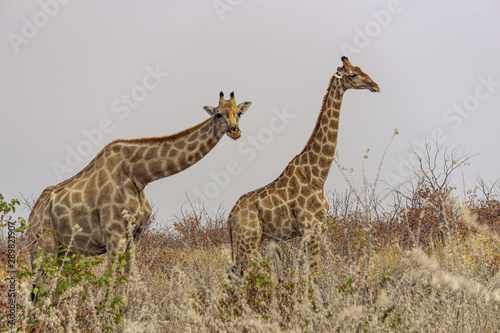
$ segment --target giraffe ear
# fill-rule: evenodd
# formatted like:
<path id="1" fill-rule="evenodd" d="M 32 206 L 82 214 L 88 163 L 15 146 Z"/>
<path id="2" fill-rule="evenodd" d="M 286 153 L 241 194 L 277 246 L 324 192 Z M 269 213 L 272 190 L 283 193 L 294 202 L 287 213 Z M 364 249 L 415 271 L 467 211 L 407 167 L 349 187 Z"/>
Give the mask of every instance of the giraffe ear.
<path id="1" fill-rule="evenodd" d="M 241 115 L 245 113 L 251 105 L 253 103 L 249 101 L 246 101 L 238 105 L 239 111 L 237 112 Z"/>
<path id="2" fill-rule="evenodd" d="M 343 67 L 338 67 L 336 73 L 335 72 L 334 77 L 338 78 L 342 78 L 344 76 Z"/>
<path id="3" fill-rule="evenodd" d="M 209 106 L 204 106 L 203 109 L 211 116 L 213 116 L 217 111 L 215 107 Z"/>

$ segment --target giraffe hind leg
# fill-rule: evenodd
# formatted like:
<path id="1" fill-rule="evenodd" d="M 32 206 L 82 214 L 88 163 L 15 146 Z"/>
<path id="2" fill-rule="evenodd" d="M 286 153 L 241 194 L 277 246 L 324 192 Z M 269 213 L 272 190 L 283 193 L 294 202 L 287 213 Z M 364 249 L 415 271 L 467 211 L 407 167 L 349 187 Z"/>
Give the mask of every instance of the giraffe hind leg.
<path id="1" fill-rule="evenodd" d="M 304 241 L 305 248 L 309 262 L 309 276 L 316 278 L 319 274 L 320 249 L 321 233 L 318 224 L 314 224 L 314 227 L 313 227 L 305 233 Z"/>

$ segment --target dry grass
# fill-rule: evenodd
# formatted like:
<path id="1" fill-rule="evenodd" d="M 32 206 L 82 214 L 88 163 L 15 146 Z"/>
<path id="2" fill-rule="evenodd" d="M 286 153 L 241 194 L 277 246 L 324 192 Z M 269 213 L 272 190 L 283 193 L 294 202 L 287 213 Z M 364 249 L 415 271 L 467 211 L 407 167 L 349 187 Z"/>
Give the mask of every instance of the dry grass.
<path id="1" fill-rule="evenodd" d="M 130 283 L 131 298 L 125 316 L 119 325 L 111 325 L 114 331 L 141 332 L 362 332 L 408 331 L 413 332 L 500 332 L 500 237 L 500 203 L 494 195 L 480 196 L 474 191 L 469 192 L 465 201 L 460 204 L 454 197 L 455 190 L 450 186 L 432 187 L 420 178 L 410 190 L 397 192 L 395 203 L 381 210 L 378 201 L 368 197 L 370 203 L 359 203 L 352 191 L 330 194 L 332 211 L 324 224 L 320 276 L 314 281 L 308 277 L 301 239 L 267 245 L 262 250 L 265 261 L 256 264 L 248 275 L 240 280 L 228 279 L 228 272 L 232 264 L 226 224 L 221 211 L 212 216 L 199 207 L 192 207 L 169 228 L 154 222 L 142 237 L 135 256 L 139 276 Z M 61 307 L 38 328 L 41 332 L 63 318 L 71 318 L 72 331 L 94 332 L 103 330 L 92 319 L 99 321 L 110 318 L 96 312 L 94 305 L 103 302 L 102 290 L 93 286 L 76 286 L 65 294 L 67 306 Z M 17 327 L 26 328 L 27 315 L 35 313 L 29 302 L 29 281 L 19 282 Z M 89 288 L 89 296 L 84 304 L 76 302 L 81 288 Z M 0 288 L 0 304 L 8 302 L 5 289 Z M 102 264 L 92 268 L 97 276 L 106 269 Z M 3 319 L 0 331 L 6 331 L 8 327 Z M 20 265 L 25 264 L 25 257 L 21 256 Z"/>

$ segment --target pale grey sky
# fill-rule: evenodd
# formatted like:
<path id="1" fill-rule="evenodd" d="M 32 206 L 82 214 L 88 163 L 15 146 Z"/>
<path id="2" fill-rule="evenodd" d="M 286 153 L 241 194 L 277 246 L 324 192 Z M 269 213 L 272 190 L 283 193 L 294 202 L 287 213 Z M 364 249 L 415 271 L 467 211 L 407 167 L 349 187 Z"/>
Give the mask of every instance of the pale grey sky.
<path id="1" fill-rule="evenodd" d="M 213 213 L 220 204 L 229 210 L 241 194 L 271 182 L 305 144 L 314 126 L 329 79 L 341 63 L 340 56 L 347 55 L 379 84 L 382 92 L 350 91 L 344 96 L 337 149 L 345 166 L 354 170 L 359 179 L 365 149 L 371 147 L 370 157 L 365 163 L 371 178 L 375 174 L 379 159 L 394 129 L 399 127 L 400 133 L 389 150 L 382 172 L 383 179 L 404 177 L 402 163 L 408 160 L 407 148 L 430 137 L 437 131 L 445 147 L 461 146 L 470 155 L 478 153 L 465 173 L 471 183 L 477 175 L 493 180 L 499 177 L 500 101 L 500 1 L 488 1 L 301 1 L 213 0 L 205 1 L 72 1 L 66 0 L 0 1 L 0 104 L 1 116 L 0 147 L 2 154 L 0 192 L 7 198 L 17 197 L 19 192 L 37 197 L 44 188 L 70 177 L 84 167 L 106 143 L 115 139 L 170 135 L 201 122 L 208 117 L 202 106 L 217 104 L 219 91 L 235 91 L 237 102 L 252 101 L 252 106 L 240 121 L 243 137 L 235 142 L 225 136 L 213 151 L 193 167 L 179 174 L 148 185 L 146 195 L 158 210 L 159 219 L 168 221 L 178 214 L 187 196 L 205 195 L 207 209 Z M 334 165 L 325 190 L 347 186 Z M 225 173 L 228 163 L 239 166 L 232 176 Z"/>

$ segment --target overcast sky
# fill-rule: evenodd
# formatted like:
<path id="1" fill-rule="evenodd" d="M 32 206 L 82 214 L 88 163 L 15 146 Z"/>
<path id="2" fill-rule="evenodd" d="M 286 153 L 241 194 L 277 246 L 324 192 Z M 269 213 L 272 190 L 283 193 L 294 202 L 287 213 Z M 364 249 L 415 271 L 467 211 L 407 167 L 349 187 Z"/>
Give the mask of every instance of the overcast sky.
<path id="1" fill-rule="evenodd" d="M 239 196 L 274 180 L 293 157 L 302 150 L 314 126 L 330 77 L 341 64 L 340 57 L 346 54 L 354 65 L 359 66 L 380 86 L 382 92 L 350 91 L 344 95 L 337 150 L 344 166 L 351 168 L 359 181 L 364 152 L 370 147 L 369 159 L 365 161 L 369 176 L 373 179 L 381 155 L 395 128 L 400 131 L 388 152 L 382 171 L 383 180 L 396 182 L 405 177 L 403 163 L 409 163 L 408 148 L 438 135 L 444 148 L 460 146 L 470 155 L 476 154 L 466 172 L 467 181 L 472 183 L 477 175 L 492 180 L 499 178 L 500 106 L 500 1 L 468 1 L 290 1 L 227 0 L 205 1 L 80 1 L 58 0 L 25 1 L 1 0 L 0 8 L 0 65 L 1 155 L 0 192 L 8 199 L 22 195 L 36 197 L 47 187 L 70 177 L 86 166 L 105 144 L 115 139 L 169 135 L 200 123 L 208 117 L 202 106 L 218 104 L 218 91 L 235 92 L 237 102 L 252 101 L 252 106 L 240 120 L 242 138 L 235 142 L 227 136 L 200 162 L 181 173 L 148 185 L 145 190 L 150 201 L 158 210 L 158 217 L 166 222 L 179 215 L 187 194 L 191 198 L 203 196 L 207 209 L 212 213 L 220 204 L 229 211 Z M 346 187 L 337 167 L 333 165 L 325 190 Z"/>

